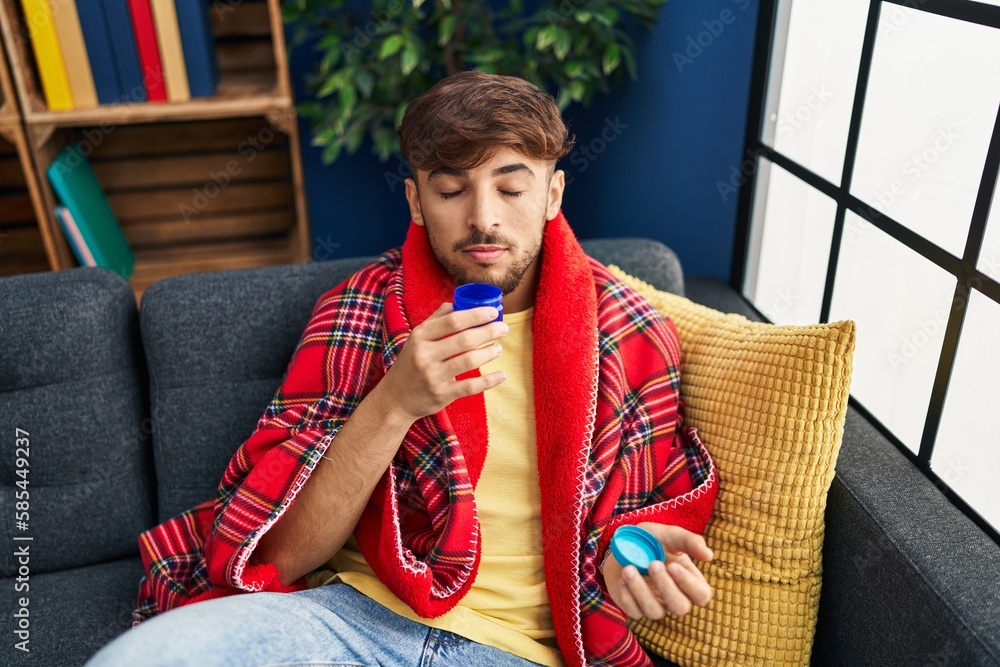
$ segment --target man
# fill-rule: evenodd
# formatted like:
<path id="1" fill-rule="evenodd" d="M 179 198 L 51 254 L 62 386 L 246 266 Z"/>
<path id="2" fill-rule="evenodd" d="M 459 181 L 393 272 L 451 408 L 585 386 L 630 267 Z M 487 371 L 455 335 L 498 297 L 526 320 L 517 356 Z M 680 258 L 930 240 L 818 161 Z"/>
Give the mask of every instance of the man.
<path id="1" fill-rule="evenodd" d="M 565 180 L 555 165 L 573 146 L 552 97 L 522 79 L 468 71 L 448 77 L 411 102 L 399 130 L 403 155 L 415 171 L 405 188 L 412 218 L 404 244 L 383 254 L 319 299 L 280 388 L 249 439 L 235 452 L 215 498 L 140 536 L 145 569 L 134 628 L 102 650 L 90 664 L 559 665 L 649 665 L 649 659 L 626 626 L 626 617 L 658 619 L 709 603 L 712 590 L 691 560 L 713 557 L 700 535 L 711 513 L 717 489 L 713 463 L 693 428 L 683 428 L 679 386 L 680 351 L 675 326 L 581 249 L 560 210 Z M 644 576 L 608 556 L 610 535 L 621 524 L 639 524 L 654 533 L 669 554 Z M 504 322 L 491 307 L 453 312 L 451 296 L 456 284 L 490 282 L 504 291 Z"/>

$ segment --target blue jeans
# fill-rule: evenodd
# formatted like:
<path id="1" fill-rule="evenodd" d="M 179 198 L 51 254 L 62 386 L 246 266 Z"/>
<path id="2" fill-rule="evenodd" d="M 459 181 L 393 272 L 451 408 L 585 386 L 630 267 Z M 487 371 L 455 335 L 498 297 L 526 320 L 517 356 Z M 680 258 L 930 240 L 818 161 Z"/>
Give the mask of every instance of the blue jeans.
<path id="1" fill-rule="evenodd" d="M 246 593 L 194 603 L 157 615 L 130 629 L 101 649 L 84 667 L 168 666 L 189 665 L 201 667 L 288 667 L 293 665 L 366 667 L 401 666 L 424 667 L 469 666 L 526 667 L 538 664 L 444 630 L 434 629 L 398 615 L 346 584 L 334 583 L 291 593 Z"/>

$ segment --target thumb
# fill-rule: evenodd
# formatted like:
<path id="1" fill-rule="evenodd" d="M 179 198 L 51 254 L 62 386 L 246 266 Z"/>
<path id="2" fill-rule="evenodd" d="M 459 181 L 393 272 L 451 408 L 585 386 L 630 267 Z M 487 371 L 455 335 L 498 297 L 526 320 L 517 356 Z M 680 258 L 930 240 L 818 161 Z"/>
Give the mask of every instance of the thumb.
<path id="1" fill-rule="evenodd" d="M 654 535 L 661 543 L 668 552 L 683 552 L 693 558 L 704 561 L 711 561 L 715 555 L 707 545 L 703 537 L 679 526 L 648 522 L 645 522 L 639 525 Z"/>

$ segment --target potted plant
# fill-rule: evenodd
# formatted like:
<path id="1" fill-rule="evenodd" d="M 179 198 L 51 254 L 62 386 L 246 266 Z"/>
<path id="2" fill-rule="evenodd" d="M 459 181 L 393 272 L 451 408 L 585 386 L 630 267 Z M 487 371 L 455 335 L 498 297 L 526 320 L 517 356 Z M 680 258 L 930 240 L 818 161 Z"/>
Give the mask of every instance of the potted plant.
<path id="1" fill-rule="evenodd" d="M 299 104 L 299 113 L 312 121 L 312 145 L 323 147 L 322 158 L 325 165 L 334 162 L 344 149 L 353 154 L 370 134 L 374 152 L 384 162 L 398 151 L 397 129 L 409 101 L 444 76 L 470 68 L 520 76 L 553 93 L 561 110 L 574 101 L 588 105 L 596 92 L 608 93 L 624 67 L 633 80 L 637 74 L 632 41 L 625 28 L 634 19 L 648 28 L 654 23 L 665 0 L 627 0 L 621 3 L 602 0 L 542 0 L 532 13 L 525 10 L 523 0 L 514 0 L 499 8 L 490 3 L 464 0 L 374 0 L 366 17 L 349 10 L 347 0 L 292 0 L 283 5 L 284 20 L 295 28 L 291 44 L 295 46 L 314 39 L 319 56 L 315 69 L 310 73 L 306 85 L 315 98 Z"/>

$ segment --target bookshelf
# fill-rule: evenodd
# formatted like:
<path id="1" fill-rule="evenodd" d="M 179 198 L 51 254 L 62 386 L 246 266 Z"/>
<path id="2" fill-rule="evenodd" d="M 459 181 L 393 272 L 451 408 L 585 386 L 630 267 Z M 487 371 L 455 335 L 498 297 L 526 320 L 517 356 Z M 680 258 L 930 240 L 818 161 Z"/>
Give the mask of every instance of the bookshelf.
<path id="1" fill-rule="evenodd" d="M 6 59 L 0 49 L 0 276 L 43 271 L 50 269 L 49 253 L 54 250 L 54 240 L 44 235 L 37 221 L 41 210 L 38 206 L 38 198 L 34 195 L 38 190 L 27 144 Z"/>
<path id="2" fill-rule="evenodd" d="M 279 0 L 218 0 L 211 5 L 212 29 L 220 73 L 216 96 L 181 102 L 136 102 L 62 111 L 47 110 L 19 0 L 0 0 L 0 30 L 11 71 L 7 85 L 20 104 L 0 104 L 0 111 L 11 108 L 23 126 L 22 165 L 32 172 L 32 197 L 40 235 L 50 236 L 49 268 L 56 270 L 77 265 L 54 215 L 55 199 L 44 170 L 67 143 L 80 141 L 135 254 L 136 264 L 130 281 L 138 299 L 149 284 L 163 278 L 186 273 L 308 261 L 311 253 L 296 115 L 290 86 Z"/>

